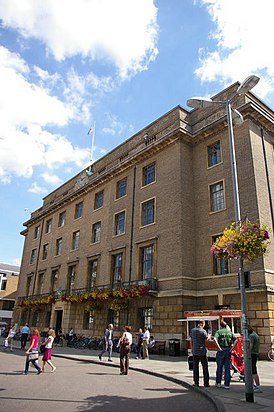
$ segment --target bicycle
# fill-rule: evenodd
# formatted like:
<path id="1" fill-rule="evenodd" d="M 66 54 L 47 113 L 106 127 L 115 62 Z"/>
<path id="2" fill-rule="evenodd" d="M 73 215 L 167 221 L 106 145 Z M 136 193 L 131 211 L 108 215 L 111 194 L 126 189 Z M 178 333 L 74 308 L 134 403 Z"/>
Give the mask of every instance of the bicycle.
<path id="1" fill-rule="evenodd" d="M 268 358 L 270 361 L 274 361 L 274 340 L 272 340 L 271 345 L 271 347 L 267 354 Z"/>

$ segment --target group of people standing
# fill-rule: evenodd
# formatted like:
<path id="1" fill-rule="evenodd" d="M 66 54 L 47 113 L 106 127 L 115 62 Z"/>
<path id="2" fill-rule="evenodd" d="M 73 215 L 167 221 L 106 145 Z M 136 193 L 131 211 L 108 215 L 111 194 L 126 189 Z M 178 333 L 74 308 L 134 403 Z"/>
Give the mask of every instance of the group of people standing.
<path id="1" fill-rule="evenodd" d="M 214 337 L 217 347 L 216 361 L 217 365 L 215 386 L 221 389 L 221 383 L 224 370 L 224 388 L 229 390 L 231 378 L 231 352 L 234 348 L 237 341 L 236 337 L 227 324 L 222 320 L 220 323 L 220 329 L 215 332 Z M 210 337 L 204 328 L 205 324 L 205 320 L 199 320 L 196 327 L 192 329 L 190 334 L 191 340 L 191 345 L 193 357 L 193 374 L 194 386 L 199 386 L 199 363 L 201 362 L 203 373 L 204 387 L 209 387 L 209 377 L 207 353 L 206 342 Z M 250 342 L 251 355 L 252 371 L 254 386 L 254 392 L 262 392 L 257 369 L 257 363 L 259 351 L 259 336 L 250 326 L 248 330 Z"/>

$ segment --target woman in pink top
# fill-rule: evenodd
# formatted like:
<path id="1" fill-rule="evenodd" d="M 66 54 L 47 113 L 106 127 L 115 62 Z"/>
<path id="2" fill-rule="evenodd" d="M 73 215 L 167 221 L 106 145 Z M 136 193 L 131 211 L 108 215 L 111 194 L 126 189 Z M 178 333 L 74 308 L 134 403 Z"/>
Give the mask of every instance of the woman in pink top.
<path id="1" fill-rule="evenodd" d="M 48 333 L 48 337 L 44 343 L 41 344 L 44 345 L 45 345 L 45 352 L 43 355 L 42 362 L 43 360 L 42 372 L 44 372 L 45 364 L 48 363 L 51 367 L 52 368 L 51 372 L 53 372 L 57 369 L 56 368 L 52 363 L 51 360 L 52 348 L 53 342 L 56 335 L 55 336 L 55 332 L 53 329 L 49 329 Z"/>
<path id="2" fill-rule="evenodd" d="M 25 374 L 26 376 L 28 374 L 29 366 L 30 361 L 36 369 L 38 376 L 41 372 L 41 368 L 38 363 L 38 348 L 40 336 L 39 331 L 37 328 L 33 328 L 32 331 L 30 341 L 30 345 L 26 352 L 27 356 L 25 366 Z M 37 358 L 35 359 L 29 359 L 28 355 L 32 354 L 36 354 L 37 352 Z"/>

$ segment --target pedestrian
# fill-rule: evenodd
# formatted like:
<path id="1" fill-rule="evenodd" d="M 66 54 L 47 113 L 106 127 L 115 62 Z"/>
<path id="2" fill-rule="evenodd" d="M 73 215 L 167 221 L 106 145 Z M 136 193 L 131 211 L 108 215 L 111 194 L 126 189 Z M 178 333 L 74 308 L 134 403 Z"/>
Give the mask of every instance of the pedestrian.
<path id="1" fill-rule="evenodd" d="M 204 387 L 209 387 L 209 376 L 208 363 L 206 343 L 208 339 L 208 334 L 204 328 L 205 324 L 205 320 L 199 320 L 196 327 L 191 330 L 190 334 L 191 340 L 191 344 L 193 359 L 193 374 L 194 386 L 199 386 L 199 363 L 201 362 L 203 373 Z"/>
<path id="2" fill-rule="evenodd" d="M 150 332 L 148 328 L 149 327 L 144 327 L 144 331 L 142 344 L 143 348 L 143 359 L 149 359 L 148 344 L 149 344 L 150 336 Z"/>
<path id="3" fill-rule="evenodd" d="M 16 333 L 16 325 L 10 325 L 8 332 L 7 340 L 8 342 L 8 346 L 6 347 L 10 346 L 10 351 L 14 350 L 13 349 L 13 339 Z"/>
<path id="4" fill-rule="evenodd" d="M 108 352 L 108 361 L 111 362 L 112 362 L 112 358 L 113 340 L 113 324 L 109 324 L 104 333 L 104 345 L 103 349 L 100 353 L 99 355 L 99 359 L 102 360 L 102 357 L 105 352 Z"/>
<path id="5" fill-rule="evenodd" d="M 140 354 L 142 358 L 143 356 L 142 346 L 143 338 L 143 333 L 142 328 L 140 328 L 138 333 L 137 336 L 136 354 L 136 358 L 137 360 L 140 356 Z"/>
<path id="6" fill-rule="evenodd" d="M 41 372 L 41 367 L 39 366 L 38 359 L 38 349 L 40 337 L 40 334 L 38 328 L 33 328 L 31 332 L 30 345 L 26 352 L 27 358 L 26 356 L 25 371 L 24 370 L 25 375 L 27 375 L 29 370 L 29 363 L 31 362 L 36 369 L 38 376 Z"/>
<path id="7" fill-rule="evenodd" d="M 261 393 L 262 393 L 262 390 L 260 384 L 259 376 L 257 370 L 257 364 L 260 345 L 260 340 L 258 335 L 253 329 L 251 326 L 248 326 L 248 331 L 250 342 L 251 357 L 252 369 L 252 373 L 254 384 L 254 392 Z"/>
<path id="8" fill-rule="evenodd" d="M 132 340 L 131 327 L 129 326 L 125 326 L 123 335 L 122 336 L 119 340 L 117 347 L 120 347 L 120 375 L 126 375 L 128 374 L 129 364 L 129 355 L 131 350 Z"/>
<path id="9" fill-rule="evenodd" d="M 45 365 L 46 363 L 50 365 L 52 369 L 51 372 L 53 372 L 57 369 L 56 368 L 51 361 L 52 349 L 53 343 L 55 336 L 55 332 L 53 329 L 49 329 L 47 339 L 41 344 L 45 346 L 45 351 L 42 358 L 43 364 L 42 368 L 42 372 L 46 371 L 45 370 Z"/>
<path id="10" fill-rule="evenodd" d="M 21 349 L 25 349 L 28 337 L 29 337 L 30 333 L 30 329 L 27 323 L 22 327 L 21 332 Z"/>
<path id="11" fill-rule="evenodd" d="M 229 390 L 230 386 L 231 374 L 230 375 L 231 356 L 231 352 L 235 345 L 237 341 L 235 336 L 227 326 L 226 322 L 222 320 L 220 323 L 220 329 L 215 332 L 214 339 L 216 342 L 218 348 L 216 356 L 217 367 L 216 374 L 216 380 L 215 387 L 221 387 L 222 373 L 224 367 L 224 388 Z"/>
<path id="12" fill-rule="evenodd" d="M 74 334 L 74 329 L 71 327 L 68 333 L 67 345 L 68 347 L 70 343 L 73 338 Z"/>

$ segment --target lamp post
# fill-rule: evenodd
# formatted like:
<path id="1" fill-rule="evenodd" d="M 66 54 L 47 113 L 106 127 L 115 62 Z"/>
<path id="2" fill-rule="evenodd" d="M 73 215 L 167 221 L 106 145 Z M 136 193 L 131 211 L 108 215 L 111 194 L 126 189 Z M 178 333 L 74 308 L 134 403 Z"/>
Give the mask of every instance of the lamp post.
<path id="1" fill-rule="evenodd" d="M 208 107 L 214 104 L 224 105 L 226 108 L 226 113 L 228 126 L 228 130 L 230 153 L 232 173 L 232 180 L 234 204 L 235 222 L 240 224 L 241 218 L 238 184 L 237 167 L 236 163 L 233 127 L 233 118 L 234 122 L 239 124 L 243 122 L 243 117 L 237 110 L 232 108 L 231 103 L 234 97 L 245 93 L 252 89 L 258 82 L 261 79 L 253 74 L 243 81 L 238 88 L 236 93 L 232 97 L 232 98 L 225 101 L 214 101 L 208 98 L 196 97 L 192 98 L 187 101 L 188 106 L 195 108 L 199 108 Z M 244 278 L 243 258 L 239 256 L 238 261 L 239 279 L 241 300 L 242 320 L 243 344 L 244 356 L 245 393 L 247 402 L 254 402 L 253 381 L 251 365 L 251 361 L 250 340 L 248 334 L 248 324 L 247 309 L 246 294 Z"/>

